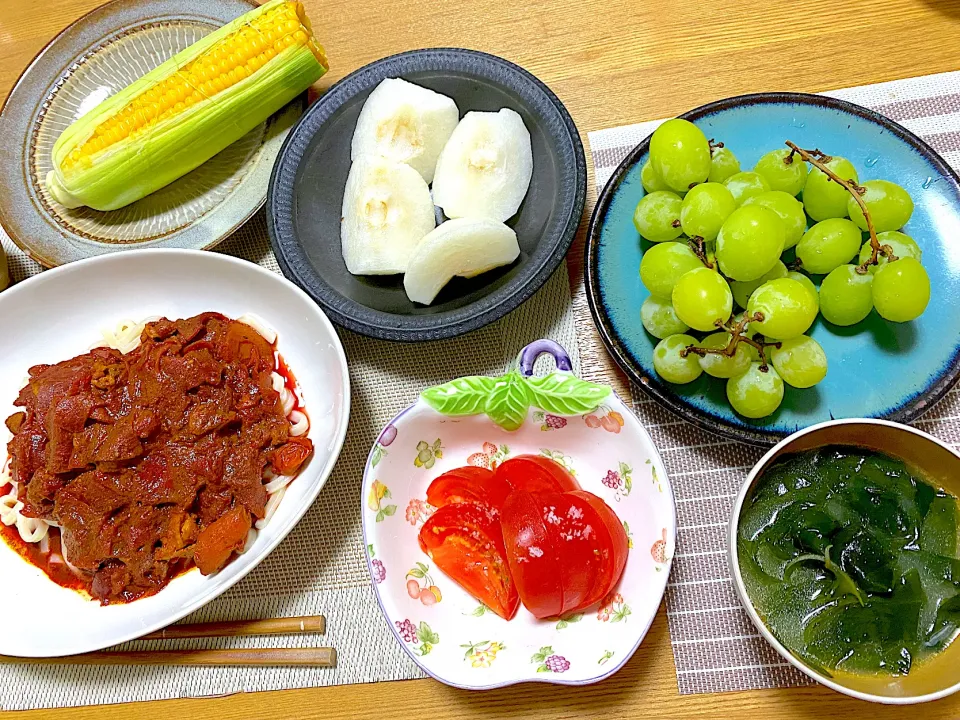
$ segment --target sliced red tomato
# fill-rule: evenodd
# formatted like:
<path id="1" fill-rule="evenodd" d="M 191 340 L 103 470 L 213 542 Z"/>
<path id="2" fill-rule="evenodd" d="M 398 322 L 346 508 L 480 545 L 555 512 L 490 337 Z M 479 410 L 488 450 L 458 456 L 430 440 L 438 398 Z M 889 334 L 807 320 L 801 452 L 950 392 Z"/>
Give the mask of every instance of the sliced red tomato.
<path id="1" fill-rule="evenodd" d="M 496 476 L 493 471 L 486 468 L 466 466 L 446 472 L 435 479 L 430 485 L 427 491 L 427 503 L 438 508 L 450 504 L 468 502 L 481 502 L 500 509 L 511 491 L 511 487 L 501 478 Z"/>
<path id="2" fill-rule="evenodd" d="M 592 602 L 599 602 L 620 582 L 620 578 L 627 563 L 627 556 L 630 546 L 626 531 L 623 527 L 623 523 L 611 507 L 598 496 L 583 489 L 569 494 L 587 501 L 597 513 L 610 535 L 611 569 L 611 577 L 605 582 L 599 583 L 597 595 Z"/>
<path id="3" fill-rule="evenodd" d="M 585 601 L 584 608 L 600 601 L 615 587 L 623 572 L 628 554 L 628 539 L 622 523 L 612 509 L 599 497 L 587 491 L 573 491 L 570 495 L 589 504 L 596 513 L 607 535 L 602 569 L 598 576 L 596 585 Z"/>
<path id="4" fill-rule="evenodd" d="M 435 565 L 477 599 L 504 619 L 509 620 L 516 614 L 519 604 L 517 589 L 509 570 L 497 510 L 479 503 L 456 503 L 442 506 L 425 522 L 419 533 L 420 548 L 431 557 Z"/>
<path id="5" fill-rule="evenodd" d="M 542 511 L 542 503 L 530 493 L 523 490 L 516 490 L 507 499 L 501 512 L 501 522 L 508 563 L 521 600 L 526 608 L 539 619 L 561 615 L 563 604 L 563 592 L 561 584 L 560 564 L 552 534 L 548 532 Z"/>
<path id="6" fill-rule="evenodd" d="M 548 534 L 552 536 L 559 558 L 561 585 L 563 593 L 562 614 L 568 614 L 597 602 L 592 597 L 604 574 L 609 577 L 612 565 L 609 532 L 595 509 L 585 500 L 576 496 L 576 491 L 568 493 L 545 493 L 533 495 L 541 504 L 540 509 L 544 519 Z"/>
<path id="7" fill-rule="evenodd" d="M 534 455 L 519 455 L 500 464 L 495 471 L 495 476 L 503 480 L 516 490 L 522 490 L 533 493 L 540 492 L 565 492 L 581 489 L 573 475 L 564 467 L 552 459 Z"/>

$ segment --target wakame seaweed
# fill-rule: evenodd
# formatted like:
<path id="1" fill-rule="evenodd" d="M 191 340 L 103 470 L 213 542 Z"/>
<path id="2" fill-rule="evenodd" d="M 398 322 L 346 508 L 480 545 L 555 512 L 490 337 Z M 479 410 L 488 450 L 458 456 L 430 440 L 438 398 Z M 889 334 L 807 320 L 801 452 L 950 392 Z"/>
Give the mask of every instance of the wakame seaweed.
<path id="1" fill-rule="evenodd" d="M 750 599 L 774 635 L 794 653 L 814 668 L 868 674 L 907 674 L 914 663 L 945 648 L 960 628 L 960 562 L 957 545 L 957 499 L 934 487 L 910 471 L 903 462 L 880 453 L 849 447 L 827 447 L 785 458 L 765 472 L 746 501 L 741 513 L 737 538 L 740 569 Z"/>

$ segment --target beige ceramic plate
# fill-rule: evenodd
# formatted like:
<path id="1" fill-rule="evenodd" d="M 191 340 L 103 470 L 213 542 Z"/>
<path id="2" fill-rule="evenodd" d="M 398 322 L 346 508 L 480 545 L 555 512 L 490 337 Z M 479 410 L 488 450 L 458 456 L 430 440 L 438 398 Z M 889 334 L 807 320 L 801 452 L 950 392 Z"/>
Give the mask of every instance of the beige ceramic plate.
<path id="1" fill-rule="evenodd" d="M 84 207 L 69 210 L 49 197 L 42 181 L 51 167 L 51 148 L 61 132 L 89 109 L 218 27 L 250 10 L 254 4 L 245 0 L 114 0 L 80 19 L 53 39 L 24 71 L 0 113 L 0 223 L 16 244 L 46 267 L 133 247 L 209 248 L 220 242 L 263 205 L 272 166 L 287 133 L 306 106 L 306 93 L 244 137 L 183 178 L 133 204 L 107 213 Z"/>

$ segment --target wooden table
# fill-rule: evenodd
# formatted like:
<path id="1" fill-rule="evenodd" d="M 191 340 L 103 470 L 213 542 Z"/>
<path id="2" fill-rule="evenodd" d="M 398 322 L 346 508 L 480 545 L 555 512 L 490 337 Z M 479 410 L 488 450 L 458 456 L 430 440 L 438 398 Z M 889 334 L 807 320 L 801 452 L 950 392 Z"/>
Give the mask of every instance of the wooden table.
<path id="1" fill-rule="evenodd" d="M 324 88 L 358 67 L 389 54 L 427 46 L 461 46 L 487 51 L 519 63 L 550 85 L 569 109 L 586 143 L 587 131 L 673 115 L 727 95 L 768 90 L 818 91 L 960 69 L 960 0 L 712 0 L 556 0 L 531 3 L 496 0 L 304 0 L 320 41 L 325 45 L 333 67 L 320 85 Z M 662 608 L 644 643 L 627 666 L 607 682 L 583 689 L 533 684 L 479 693 L 461 692 L 429 680 L 238 695 L 215 699 L 177 700 L 113 707 L 8 714 L 10 718 L 47 716 L 74 720 L 99 718 L 103 712 L 144 719 L 214 717 L 224 720 L 275 717 L 318 718 L 456 718 L 707 717 L 848 718 L 862 713 L 874 718 L 944 718 L 960 716 L 960 696 L 913 709 L 870 706 L 821 688 L 679 696 L 665 613 Z M 0 15 L 0 98 L 4 98 L 24 67 L 51 37 L 102 0 L 3 0 Z M 586 216 L 569 260 L 585 373 L 625 388 L 596 336 L 583 293 L 581 272 L 584 229 L 596 197 L 591 177 Z"/>

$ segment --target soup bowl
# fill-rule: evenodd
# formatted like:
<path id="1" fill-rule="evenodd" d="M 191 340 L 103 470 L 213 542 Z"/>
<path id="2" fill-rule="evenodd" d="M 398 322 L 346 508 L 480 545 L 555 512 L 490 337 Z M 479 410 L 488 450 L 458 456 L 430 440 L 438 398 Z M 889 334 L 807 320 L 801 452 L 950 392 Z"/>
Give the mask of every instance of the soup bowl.
<path id="1" fill-rule="evenodd" d="M 856 675 L 846 672 L 834 676 L 825 669 L 811 666 L 788 648 L 773 634 L 754 605 L 741 572 L 737 540 L 744 507 L 764 473 L 785 456 L 828 446 L 856 448 L 879 452 L 904 461 L 908 467 L 933 485 L 960 498 L 960 453 L 934 437 L 912 427 L 880 419 L 843 419 L 817 424 L 791 435 L 768 451 L 748 475 L 735 501 L 729 525 L 729 561 L 735 588 L 746 611 L 760 633 L 783 658 L 809 677 L 841 693 L 861 699 L 884 704 L 912 704 L 940 699 L 960 690 L 960 642 L 953 642 L 940 652 L 918 663 L 905 675 Z"/>

